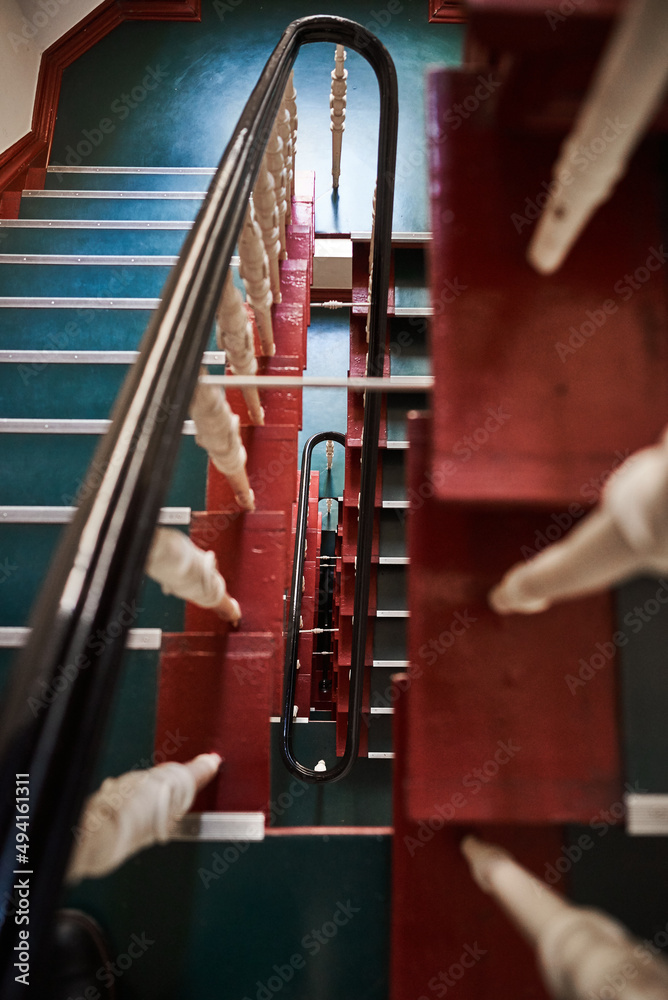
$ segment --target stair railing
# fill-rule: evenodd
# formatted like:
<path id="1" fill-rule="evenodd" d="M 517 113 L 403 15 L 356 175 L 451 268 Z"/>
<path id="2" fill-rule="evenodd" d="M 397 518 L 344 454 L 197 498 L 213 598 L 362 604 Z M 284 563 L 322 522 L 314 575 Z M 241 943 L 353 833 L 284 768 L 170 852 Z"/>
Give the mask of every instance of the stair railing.
<path id="1" fill-rule="evenodd" d="M 324 431 L 311 436 L 305 443 L 302 454 L 299 495 L 296 522 L 294 556 L 290 592 L 288 600 L 286 639 L 284 663 L 284 686 L 283 709 L 281 721 L 281 755 L 286 768 L 297 778 L 315 783 L 339 780 L 349 772 L 357 757 L 359 749 L 362 704 L 358 699 L 362 692 L 362 687 L 354 683 L 352 675 L 349 689 L 347 738 L 344 754 L 333 769 L 319 770 L 308 768 L 296 759 L 293 748 L 294 708 L 297 684 L 298 658 L 302 596 L 302 589 L 309 507 L 309 495 L 312 454 L 316 445 L 324 441 L 339 443 L 345 447 L 345 435 L 334 431 Z M 364 678 L 364 658 L 357 666 Z"/>
<path id="2" fill-rule="evenodd" d="M 115 405 L 111 427 L 96 450 L 81 504 L 57 551 L 31 617 L 32 632 L 13 673 L 0 724 L 0 774 L 4 789 L 0 804 L 0 897 L 4 903 L 0 934 L 0 997 L 10 1000 L 26 995 L 13 965 L 26 940 L 18 933 L 26 927 L 13 919 L 29 894 L 30 917 L 31 995 L 39 995 L 48 961 L 46 950 L 77 823 L 91 781 L 121 663 L 126 632 L 136 613 L 135 599 L 160 508 L 176 459 L 181 433 L 233 251 L 242 226 L 250 195 L 297 53 L 303 44 L 322 42 L 343 43 L 363 55 L 377 74 L 381 98 L 378 150 L 379 175 L 374 273 L 375 294 L 371 305 L 370 374 L 381 370 L 385 339 L 398 109 L 396 75 L 389 53 L 367 29 L 344 18 L 320 15 L 299 19 L 288 26 L 267 63 L 239 119 L 194 224 L 143 339 L 139 358 L 129 373 Z M 355 596 L 354 655 L 364 657 L 380 400 L 374 392 L 365 412 L 358 566 L 359 586 Z M 27 864 L 21 865 L 17 851 L 17 818 L 27 821 Z M 28 811 L 17 812 L 16 777 L 29 780 Z M 21 802 L 27 801 L 22 783 Z"/>

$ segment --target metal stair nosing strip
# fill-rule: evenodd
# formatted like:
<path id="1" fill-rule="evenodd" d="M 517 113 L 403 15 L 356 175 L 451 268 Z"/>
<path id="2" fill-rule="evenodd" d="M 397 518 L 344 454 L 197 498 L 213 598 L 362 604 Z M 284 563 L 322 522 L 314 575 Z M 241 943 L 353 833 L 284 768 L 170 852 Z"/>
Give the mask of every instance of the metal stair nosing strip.
<path id="1" fill-rule="evenodd" d="M 193 200 L 202 201 L 207 192 L 203 190 L 197 191 L 161 191 L 137 189 L 124 191 L 120 190 L 72 189 L 65 190 L 45 189 L 29 189 L 22 192 L 22 197 L 28 199 L 46 199 L 61 200 L 65 199 L 80 200 Z"/>
<path id="2" fill-rule="evenodd" d="M 37 309 L 70 309 L 81 310 L 85 309 L 154 311 L 160 304 L 160 298 L 122 298 L 74 297 L 8 296 L 0 296 L 0 308 Z"/>
<path id="3" fill-rule="evenodd" d="M 83 219 L 0 219 L 0 229 L 81 229 L 94 231 L 103 229 L 116 230 L 135 230 L 139 231 L 152 230 L 190 230 L 194 223 L 188 220 L 142 220 L 108 219 L 93 220 Z"/>
<path id="4" fill-rule="evenodd" d="M 178 260 L 178 255 L 110 255 L 72 254 L 32 254 L 12 253 L 4 254 L 0 253 L 0 265 L 35 265 L 70 266 L 74 265 L 93 266 L 151 266 L 174 267 Z M 236 256 L 230 259 L 230 266 L 239 266 L 240 258 Z"/>
<path id="5" fill-rule="evenodd" d="M 110 351 L 88 350 L 77 351 L 53 350 L 0 350 L 0 363 L 39 364 L 133 364 L 139 356 L 139 351 Z M 204 353 L 201 363 L 209 365 L 225 365 L 225 353 L 221 351 L 209 351 Z"/>
<path id="6" fill-rule="evenodd" d="M 68 523 L 73 519 L 76 508 L 72 506 L 56 505 L 1 505 L 0 510 L 0 524 L 63 524 Z M 189 525 L 191 521 L 191 507 L 163 507 L 160 512 L 158 523 L 165 525 Z"/>
<path id="7" fill-rule="evenodd" d="M 110 174 L 134 176 L 141 175 L 145 176 L 158 175 L 211 176 L 215 174 L 216 167 L 190 167 L 146 166 L 142 167 L 122 166 L 87 166 L 51 165 L 46 168 L 47 173 L 52 173 L 56 175 L 65 174 L 91 175 Z"/>
<path id="8" fill-rule="evenodd" d="M 391 669 L 399 671 L 402 671 L 410 668 L 410 660 L 402 660 L 396 659 L 388 660 L 381 659 L 377 660 L 373 660 L 371 665 L 375 668 Z"/>
<path id="9" fill-rule="evenodd" d="M 67 418 L 59 419 L 37 418 L 0 418 L 0 433 L 16 433 L 35 434 L 39 433 L 69 435 L 75 434 L 90 435 L 98 435 L 105 434 L 111 425 L 111 419 L 81 419 Z M 190 420 L 185 420 L 183 426 L 182 434 L 186 436 L 194 436 L 196 432 L 194 422 Z"/>
<path id="10" fill-rule="evenodd" d="M 162 629 L 158 628 L 133 628 L 128 630 L 125 648 L 129 650 L 157 650 L 161 649 Z M 0 630 L 0 648 L 20 648 L 26 645 L 31 631 L 29 627 L 2 626 Z"/>

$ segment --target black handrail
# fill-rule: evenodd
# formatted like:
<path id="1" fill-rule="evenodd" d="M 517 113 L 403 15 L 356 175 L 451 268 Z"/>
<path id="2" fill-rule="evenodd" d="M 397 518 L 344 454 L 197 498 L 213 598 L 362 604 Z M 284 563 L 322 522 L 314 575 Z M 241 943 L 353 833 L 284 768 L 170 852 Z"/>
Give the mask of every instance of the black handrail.
<path id="1" fill-rule="evenodd" d="M 381 95 L 378 157 L 381 167 L 377 192 L 374 280 L 377 292 L 370 307 L 370 374 L 376 374 L 381 340 L 385 338 L 397 118 L 397 87 L 393 62 L 384 47 L 365 27 L 333 15 L 302 18 L 289 25 L 268 61 L 237 124 L 142 343 L 139 359 L 130 371 L 115 406 L 111 427 L 97 448 L 79 508 L 59 547 L 31 617 L 32 632 L 14 670 L 0 725 L 0 776 L 4 791 L 0 803 L 0 898 L 4 902 L 0 933 L 0 996 L 5 1000 L 26 996 L 14 965 L 21 926 L 15 922 L 12 904 L 21 905 L 17 888 L 16 813 L 13 791 L 16 774 L 30 774 L 29 863 L 23 874 L 30 887 L 30 954 L 42 960 L 73 841 L 73 831 L 87 793 L 120 665 L 123 645 L 163 496 L 170 481 L 185 418 L 230 261 L 270 131 L 300 46 L 315 42 L 339 42 L 363 54 L 377 74 Z M 365 524 L 361 508 L 357 571 L 368 581 L 372 526 Z M 379 414 L 367 403 L 364 443 L 378 439 Z M 356 638 L 353 647 L 364 649 L 366 620 L 355 593 Z M 362 470 L 363 502 L 375 482 L 375 451 Z M 40 964 L 32 960 L 32 995 L 39 992 Z"/>
<path id="2" fill-rule="evenodd" d="M 348 721 L 346 745 L 343 757 L 334 767 L 323 771 L 317 771 L 303 765 L 296 759 L 293 749 L 294 706 L 297 682 L 297 668 L 302 596 L 302 583 L 306 544 L 312 453 L 317 444 L 329 439 L 345 446 L 345 434 L 328 431 L 312 435 L 305 443 L 302 455 L 299 496 L 296 523 L 294 557 L 287 616 L 287 629 L 284 664 L 284 690 L 282 724 L 281 755 L 286 768 L 298 779 L 312 782 L 335 781 L 346 776 L 358 755 L 361 723 L 361 703 L 355 701 L 354 692 L 357 688 L 351 675 L 348 703 Z M 354 667 L 364 675 L 364 658 Z"/>

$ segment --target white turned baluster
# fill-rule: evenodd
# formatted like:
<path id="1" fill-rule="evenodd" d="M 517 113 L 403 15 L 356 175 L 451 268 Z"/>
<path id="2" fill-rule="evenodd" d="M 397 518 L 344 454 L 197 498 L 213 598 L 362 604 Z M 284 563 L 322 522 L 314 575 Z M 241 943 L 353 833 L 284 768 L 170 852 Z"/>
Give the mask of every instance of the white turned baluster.
<path id="1" fill-rule="evenodd" d="M 253 193 L 253 201 L 256 218 L 261 230 L 263 240 L 269 263 L 269 276 L 274 304 L 280 304 L 282 300 L 280 285 L 279 261 L 281 252 L 278 212 L 274 180 L 267 167 L 266 158 L 262 162 Z"/>
<path id="2" fill-rule="evenodd" d="M 639 942 L 620 923 L 599 910 L 573 905 L 519 864 L 503 849 L 468 835 L 461 844 L 461 849 L 469 863 L 473 877 L 481 889 L 492 896 L 536 952 L 539 968 L 548 991 L 555 1000 L 584 1000 L 595 997 L 613 997 L 617 1000 L 652 1000 L 668 996 L 668 964 L 649 941 Z"/>
<path id="3" fill-rule="evenodd" d="M 196 432 L 196 443 L 207 451 L 210 460 L 227 479 L 234 492 L 237 503 L 244 509 L 250 510 L 254 509 L 254 495 L 250 486 L 246 470 L 247 454 L 241 439 L 239 427 L 240 421 L 239 416 L 233 413 L 222 390 L 218 386 L 200 382 L 197 386 L 190 405 L 190 414 L 195 424 Z M 203 366 L 200 371 L 201 376 L 209 373 Z"/>
<path id="4" fill-rule="evenodd" d="M 281 258 L 285 259 L 287 255 L 286 250 L 286 236 L 285 231 L 287 207 L 286 176 L 283 148 L 283 143 L 278 131 L 278 126 L 276 122 L 270 136 L 266 151 L 266 159 L 268 170 L 272 174 L 274 181 L 277 207 L 278 211 L 279 235 L 281 252 Z"/>
<path id="5" fill-rule="evenodd" d="M 665 55 L 668 42 L 668 6 L 664 0 L 635 0 L 626 4 L 596 71 L 590 90 L 582 104 L 571 132 L 563 143 L 555 166 L 548 198 L 527 253 L 529 262 L 542 274 L 551 274 L 559 268 L 576 240 L 600 204 L 607 200 L 626 169 L 630 157 L 659 108 L 668 83 L 668 62 Z"/>
<path id="6" fill-rule="evenodd" d="M 237 621 L 242 617 L 238 602 L 229 595 L 226 582 L 218 570 L 214 553 L 206 551 L 199 547 L 186 535 L 176 529 L 159 527 L 155 531 L 145 567 L 146 574 L 158 583 L 165 594 L 170 594 L 205 608 L 214 609 L 224 620 Z"/>
<path id="7" fill-rule="evenodd" d="M 296 98 L 297 94 L 294 85 L 294 71 L 291 71 L 284 97 L 285 104 L 288 110 L 290 116 L 291 138 L 292 168 L 292 184 L 291 197 L 294 197 L 295 191 L 296 149 L 297 140 L 298 120 Z"/>
<path id="8" fill-rule="evenodd" d="M 241 294 L 233 283 L 231 273 L 228 272 L 216 316 L 217 326 L 217 337 L 219 349 L 225 351 L 228 366 L 233 373 L 239 375 L 255 375 L 257 371 L 257 360 L 254 353 L 253 330 Z M 260 402 L 258 390 L 254 388 L 242 388 L 252 423 L 260 425 L 264 424 L 264 413 Z"/>
<path id="9" fill-rule="evenodd" d="M 342 136 L 345 126 L 347 80 L 348 72 L 344 67 L 346 53 L 343 45 L 337 45 L 335 55 L 335 68 L 331 74 L 330 112 L 332 137 L 332 168 L 333 188 L 337 190 L 339 183 L 341 158 Z"/>
<path id="10" fill-rule="evenodd" d="M 292 199 L 294 187 L 292 141 L 292 132 L 289 112 L 285 96 L 276 120 L 277 130 L 283 144 L 283 157 L 286 180 L 286 225 L 291 224 L 292 220 Z"/>
<path id="11" fill-rule="evenodd" d="M 262 237 L 261 229 L 256 220 L 252 202 L 249 202 L 245 220 L 239 239 L 240 275 L 244 283 L 248 302 L 253 308 L 263 355 L 273 356 L 276 350 L 274 344 L 271 309 L 273 299 L 269 276 L 269 263 Z"/>
<path id="12" fill-rule="evenodd" d="M 326 447 L 327 471 L 330 472 L 332 468 L 333 457 L 334 453 L 334 445 L 332 440 L 327 440 Z"/>
<path id="13" fill-rule="evenodd" d="M 372 210 L 372 222 L 370 240 L 369 265 L 368 301 L 369 305 L 367 311 L 366 334 L 366 339 L 368 344 L 369 338 L 370 306 L 372 295 L 373 265 L 373 257 L 375 238 L 376 210 L 377 186 L 377 182 L 374 191 Z"/>

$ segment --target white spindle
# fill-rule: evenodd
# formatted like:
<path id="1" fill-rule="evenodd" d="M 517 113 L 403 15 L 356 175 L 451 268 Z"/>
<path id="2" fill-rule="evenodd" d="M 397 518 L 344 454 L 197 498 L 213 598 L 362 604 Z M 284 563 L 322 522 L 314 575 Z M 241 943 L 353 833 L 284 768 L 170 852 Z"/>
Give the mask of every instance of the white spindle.
<path id="1" fill-rule="evenodd" d="M 289 111 L 285 96 L 276 120 L 278 133 L 282 141 L 283 147 L 283 157 L 286 181 L 286 226 L 292 222 L 292 198 L 294 189 L 292 138 L 292 131 Z"/>
<path id="2" fill-rule="evenodd" d="M 234 492 L 237 503 L 244 509 L 250 510 L 254 509 L 254 495 L 249 482 L 246 470 L 247 454 L 242 442 L 239 428 L 240 422 L 239 416 L 233 413 L 222 390 L 216 385 L 200 382 L 197 386 L 190 405 L 190 414 L 196 426 L 196 442 L 207 451 L 210 460 L 228 480 Z M 208 375 L 207 369 L 202 366 L 201 375 Z"/>
<path id="3" fill-rule="evenodd" d="M 597 71 L 593 85 L 583 103 L 572 131 L 564 142 L 553 170 L 552 188 L 527 254 L 529 262 L 541 273 L 549 274 L 557 269 L 599 205 L 607 200 L 626 169 L 629 158 L 659 107 L 668 81 L 668 4 L 663 0 L 635 0 L 626 5 Z"/>
<path id="4" fill-rule="evenodd" d="M 239 239 L 240 275 L 244 283 L 248 302 L 253 308 L 263 355 L 275 355 L 271 310 L 273 299 L 269 275 L 269 263 L 262 236 L 262 231 L 256 220 L 252 202 L 249 202 L 247 213 Z"/>
<path id="5" fill-rule="evenodd" d="M 285 231 L 287 207 L 286 174 L 283 150 L 283 143 L 278 130 L 278 123 L 276 122 L 272 130 L 267 146 L 265 158 L 269 172 L 273 175 L 278 213 L 279 235 L 282 259 L 286 259 L 286 236 Z"/>
<path id="6" fill-rule="evenodd" d="M 632 454 L 606 483 L 597 506 L 570 531 L 528 561 L 519 562 L 510 568 L 489 596 L 490 605 L 500 613 L 538 613 L 558 602 L 584 596 L 610 587 L 626 579 L 647 574 L 659 575 L 668 572 L 668 429 L 664 431 L 659 443 Z"/>
<path id="7" fill-rule="evenodd" d="M 86 801 L 78 826 L 74 829 L 76 846 L 72 852 L 66 877 L 67 883 L 75 883 L 85 878 L 99 878 L 115 870 L 128 858 L 148 846 L 168 840 L 175 825 L 190 808 L 197 792 L 213 778 L 221 764 L 220 755 L 214 753 L 200 755 L 184 764 L 171 761 L 146 770 L 136 769 L 117 777 L 105 779 L 99 789 Z"/>
<path id="8" fill-rule="evenodd" d="M 280 285 L 279 261 L 281 252 L 278 210 L 274 180 L 272 174 L 267 169 L 266 157 L 262 162 L 253 193 L 253 200 L 256 218 L 261 230 L 263 240 L 269 263 L 269 275 L 274 304 L 280 304 L 282 300 Z"/>
<path id="9" fill-rule="evenodd" d="M 342 137 L 345 126 L 347 83 L 348 72 L 345 68 L 346 53 L 343 45 L 337 45 L 335 55 L 335 68 L 331 74 L 330 112 L 332 137 L 332 168 L 333 188 L 337 189 L 339 185 L 341 159 Z"/>
<path id="10" fill-rule="evenodd" d="M 241 294 L 234 285 L 230 271 L 228 273 L 216 315 L 218 347 L 226 352 L 227 363 L 232 373 L 240 375 L 255 375 L 257 371 L 257 360 L 254 353 L 254 345 L 253 330 Z M 264 422 L 264 413 L 260 402 L 258 390 L 253 388 L 242 389 L 252 423 L 262 425 Z"/>
<path id="11" fill-rule="evenodd" d="M 295 191 L 294 187 L 296 164 L 296 154 L 298 123 L 298 119 L 296 99 L 297 94 L 294 85 L 294 71 L 291 71 L 284 97 L 285 103 L 290 116 L 290 121 L 292 145 L 291 149 L 292 155 L 292 169 L 293 187 L 290 196 L 294 197 Z"/>
<path id="12" fill-rule="evenodd" d="M 210 608 L 225 620 L 236 622 L 241 618 L 239 603 L 229 595 L 225 581 L 217 568 L 215 555 L 200 548 L 186 535 L 177 529 L 160 527 L 155 531 L 145 568 L 146 574 L 160 584 L 165 594 L 170 594 L 205 608 Z"/>
<path id="13" fill-rule="evenodd" d="M 535 948 L 540 970 L 549 993 L 557 1000 L 584 1000 L 595 997 L 614 997 L 618 1000 L 648 1000 L 668 996 L 668 964 L 651 942 L 639 942 L 617 921 L 598 910 L 573 905 L 519 864 L 503 849 L 469 836 L 463 840 L 461 848 L 470 865 L 473 877 L 483 891 L 492 895 L 526 939 Z"/>
<path id="14" fill-rule="evenodd" d="M 331 472 L 333 460 L 334 450 L 334 445 L 332 440 L 327 440 L 326 445 L 327 472 Z"/>

